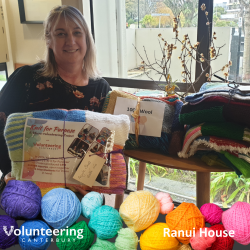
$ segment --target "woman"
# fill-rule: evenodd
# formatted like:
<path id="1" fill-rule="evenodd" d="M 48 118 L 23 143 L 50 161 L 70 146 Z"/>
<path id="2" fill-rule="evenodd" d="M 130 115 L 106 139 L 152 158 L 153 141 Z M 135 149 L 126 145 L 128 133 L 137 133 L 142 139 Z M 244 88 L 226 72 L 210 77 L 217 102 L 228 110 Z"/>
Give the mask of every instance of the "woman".
<path id="1" fill-rule="evenodd" d="M 46 43 L 46 53 L 45 60 L 37 64 L 30 66 L 25 66 L 18 69 L 12 74 L 0 94 L 0 117 L 3 121 L 10 113 L 36 111 L 59 108 L 64 109 L 81 109 L 101 112 L 104 101 L 106 95 L 111 89 L 108 83 L 102 78 L 101 78 L 96 66 L 95 46 L 92 37 L 85 20 L 81 13 L 76 8 L 69 6 L 59 6 L 51 10 L 44 24 L 44 35 Z M 11 164 L 8 156 L 8 152 L 3 135 L 1 133 L 0 137 L 0 156 L 1 162 L 0 169 L 4 175 L 11 171 Z M 0 132 L 3 132 L 3 125 Z"/>

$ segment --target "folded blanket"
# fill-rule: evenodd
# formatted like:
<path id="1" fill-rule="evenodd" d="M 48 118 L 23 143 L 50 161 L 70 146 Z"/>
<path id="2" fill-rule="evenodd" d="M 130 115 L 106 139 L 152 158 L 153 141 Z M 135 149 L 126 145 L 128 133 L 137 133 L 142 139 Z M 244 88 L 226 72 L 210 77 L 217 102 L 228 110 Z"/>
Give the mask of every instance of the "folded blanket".
<path id="1" fill-rule="evenodd" d="M 188 96 L 185 99 L 185 101 L 190 103 L 195 102 L 197 102 L 203 100 L 206 96 L 207 95 L 221 95 L 225 97 L 229 97 L 233 99 L 234 100 L 240 100 L 246 102 L 246 101 L 250 101 L 250 93 L 245 91 L 243 92 L 238 89 L 232 90 L 234 89 L 230 87 L 225 83 L 213 83 L 209 82 L 203 84 L 199 92 Z"/>
<path id="2" fill-rule="evenodd" d="M 9 155 L 12 162 L 12 175 L 18 179 L 20 178 L 22 163 L 16 161 L 22 161 L 23 157 L 23 137 L 25 122 L 27 117 L 36 118 L 66 121 L 85 122 L 90 123 L 94 121 L 104 122 L 107 124 L 114 124 L 115 137 L 114 142 L 115 143 L 114 150 L 122 149 L 128 136 L 130 123 L 128 115 L 116 115 L 102 114 L 89 111 L 77 110 L 65 110 L 55 109 L 53 110 L 49 110 L 36 112 L 22 113 L 15 113 L 10 115 L 7 120 L 4 134 L 9 152 Z M 122 155 L 118 154 L 111 154 L 112 163 L 110 184 L 109 188 L 102 187 L 100 188 L 96 187 L 92 188 L 80 186 L 84 189 L 93 190 L 111 193 L 122 193 L 126 187 L 126 165 Z M 43 183 L 37 182 L 37 185 L 43 187 L 45 186 L 51 188 L 53 187 L 64 186 L 64 184 L 59 184 Z"/>
<path id="3" fill-rule="evenodd" d="M 192 103 L 188 103 L 182 106 L 182 110 L 181 110 L 179 119 L 181 124 L 187 124 L 191 125 L 196 124 L 203 122 L 224 122 L 226 121 L 239 123 L 250 127 L 250 115 L 249 117 L 250 104 L 241 102 L 232 101 L 226 98 L 219 96 L 210 96 L 205 98 L 194 105 Z"/>
<path id="4" fill-rule="evenodd" d="M 236 174 L 240 177 L 242 174 L 238 168 L 234 165 L 225 157 L 223 153 L 221 153 L 214 151 L 197 151 L 195 155 L 195 156 L 199 158 L 208 165 L 211 166 L 220 166 L 228 168 L 229 167 L 233 170 L 234 170 Z"/>
<path id="5" fill-rule="evenodd" d="M 196 137 L 196 133 L 200 133 L 197 131 L 200 130 L 200 125 L 193 128 L 186 133 L 186 136 L 184 142 L 182 151 L 179 152 L 178 155 L 181 158 L 187 158 L 193 155 L 199 150 L 213 150 L 218 152 L 223 151 L 227 151 L 233 153 L 240 153 L 248 155 L 250 155 L 250 145 L 248 142 L 240 141 L 233 140 L 225 138 L 213 136 L 204 136 Z"/>
<path id="6" fill-rule="evenodd" d="M 134 133 L 129 135 L 129 139 L 126 143 L 125 148 L 128 149 L 144 148 L 145 149 L 154 149 L 159 151 L 165 154 L 169 154 L 176 155 L 181 149 L 184 133 L 184 126 L 180 124 L 178 117 L 183 103 L 179 100 L 178 96 L 174 95 L 174 96 L 158 98 L 156 97 L 150 97 L 148 96 L 140 97 L 143 101 L 147 101 L 163 103 L 165 104 L 164 113 L 163 124 L 162 126 L 161 137 L 143 136 L 139 134 L 139 146 L 137 145 Z M 138 97 L 128 93 L 120 91 L 112 91 L 106 97 L 104 105 L 103 112 L 113 114 L 115 107 L 117 97 L 122 97 L 137 100 Z"/>

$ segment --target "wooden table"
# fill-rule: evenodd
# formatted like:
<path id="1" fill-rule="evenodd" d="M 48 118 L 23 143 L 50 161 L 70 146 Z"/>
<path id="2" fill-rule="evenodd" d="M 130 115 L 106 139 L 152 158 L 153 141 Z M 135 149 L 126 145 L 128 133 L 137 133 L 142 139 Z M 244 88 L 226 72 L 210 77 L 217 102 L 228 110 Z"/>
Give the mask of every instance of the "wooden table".
<path id="1" fill-rule="evenodd" d="M 210 202 L 210 172 L 230 172 L 234 171 L 229 167 L 225 168 L 221 166 L 209 166 L 207 165 L 199 159 L 193 157 L 186 159 L 175 157 L 168 156 L 155 152 L 147 150 L 140 149 L 136 150 L 124 150 L 124 156 L 129 157 L 139 160 L 139 170 L 138 177 L 137 190 L 143 190 L 144 184 L 145 175 L 146 167 L 146 163 L 150 163 L 159 166 L 170 168 L 179 169 L 183 170 L 196 171 L 196 205 L 200 208 L 204 204 Z"/>

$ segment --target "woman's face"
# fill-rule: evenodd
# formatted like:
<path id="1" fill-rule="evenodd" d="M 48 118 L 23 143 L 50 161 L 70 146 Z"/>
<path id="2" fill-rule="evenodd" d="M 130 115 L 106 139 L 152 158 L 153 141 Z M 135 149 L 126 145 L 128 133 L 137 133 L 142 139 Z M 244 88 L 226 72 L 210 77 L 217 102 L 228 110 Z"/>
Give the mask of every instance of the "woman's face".
<path id="1" fill-rule="evenodd" d="M 49 47 L 53 50 L 56 62 L 60 66 L 64 66 L 68 64 L 78 64 L 82 65 L 87 49 L 85 33 L 82 28 L 78 26 L 73 22 L 68 20 L 66 24 L 64 17 L 60 19 L 56 26 L 53 27 L 51 31 L 51 41 Z"/>

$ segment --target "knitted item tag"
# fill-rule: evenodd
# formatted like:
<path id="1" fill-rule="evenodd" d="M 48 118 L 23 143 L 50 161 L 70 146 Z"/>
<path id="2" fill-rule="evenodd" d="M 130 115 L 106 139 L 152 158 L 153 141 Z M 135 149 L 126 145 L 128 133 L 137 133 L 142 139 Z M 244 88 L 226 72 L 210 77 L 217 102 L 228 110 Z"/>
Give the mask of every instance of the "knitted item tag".
<path id="1" fill-rule="evenodd" d="M 106 159 L 94 154 L 90 151 L 88 151 L 78 168 L 74 176 L 72 177 L 76 180 L 90 187 L 92 187 L 105 162 L 107 160 Z"/>

